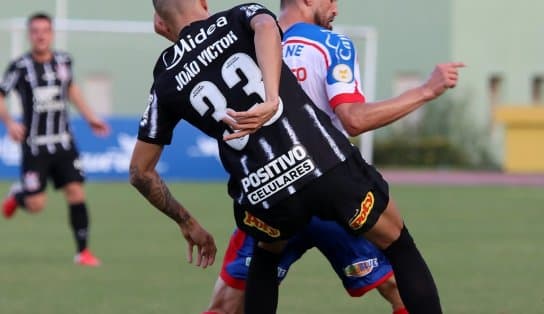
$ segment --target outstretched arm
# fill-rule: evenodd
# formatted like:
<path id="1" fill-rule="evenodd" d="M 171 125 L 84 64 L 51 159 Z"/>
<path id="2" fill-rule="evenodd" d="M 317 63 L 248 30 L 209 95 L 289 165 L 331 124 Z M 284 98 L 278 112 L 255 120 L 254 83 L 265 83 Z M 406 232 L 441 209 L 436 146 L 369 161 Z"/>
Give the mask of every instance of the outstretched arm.
<path id="1" fill-rule="evenodd" d="M 188 210 L 181 205 L 173 196 L 170 192 L 168 188 L 155 169 L 162 152 L 162 146 L 151 144 L 138 140 L 134 149 L 130 166 L 130 182 L 151 204 L 176 222 L 180 228 L 184 237 L 188 243 L 188 261 L 192 264 L 193 249 L 196 244 L 197 248 L 197 257 L 196 266 L 200 266 L 204 268 L 213 264 L 217 249 L 212 236 L 200 226 L 196 219 L 192 217 Z"/>
<path id="2" fill-rule="evenodd" d="M 437 65 L 428 80 L 422 85 L 407 91 L 396 97 L 387 100 L 361 104 L 362 103 L 346 103 L 338 105 L 335 110 L 335 114 L 338 116 L 349 135 L 355 136 L 367 131 L 376 129 L 389 124 L 401 118 L 430 101 L 440 96 L 448 89 L 456 86 L 458 79 L 458 68 L 465 67 L 463 63 L 455 62 Z"/>
<path id="3" fill-rule="evenodd" d="M 110 130 L 109 126 L 92 111 L 88 105 L 87 105 L 79 88 L 75 83 L 71 83 L 68 90 L 68 95 L 70 100 L 76 107 L 85 120 L 88 122 L 94 133 L 100 136 L 106 136 L 109 134 Z"/>

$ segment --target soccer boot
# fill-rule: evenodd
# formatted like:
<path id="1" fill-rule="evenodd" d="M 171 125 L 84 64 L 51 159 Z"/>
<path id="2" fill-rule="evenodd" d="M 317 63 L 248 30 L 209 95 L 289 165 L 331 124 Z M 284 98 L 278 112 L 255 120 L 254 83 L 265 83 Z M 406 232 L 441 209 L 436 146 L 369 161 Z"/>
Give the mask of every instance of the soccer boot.
<path id="1" fill-rule="evenodd" d="M 20 183 L 14 183 L 11 187 L 5 199 L 3 200 L 2 205 L 2 212 L 3 216 L 7 219 L 10 219 L 15 213 L 18 206 L 17 202 L 15 198 L 15 194 L 21 191 L 22 187 L 21 187 Z"/>
<path id="2" fill-rule="evenodd" d="M 93 255 L 89 249 L 85 249 L 74 257 L 74 263 L 79 265 L 93 267 L 97 267 L 101 265 L 101 261 L 96 257 Z"/>

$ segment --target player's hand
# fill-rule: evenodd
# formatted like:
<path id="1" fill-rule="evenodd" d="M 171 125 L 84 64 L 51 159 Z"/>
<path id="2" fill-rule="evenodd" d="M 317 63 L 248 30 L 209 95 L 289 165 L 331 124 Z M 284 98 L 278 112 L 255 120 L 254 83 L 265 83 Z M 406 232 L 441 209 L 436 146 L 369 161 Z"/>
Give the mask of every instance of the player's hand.
<path id="1" fill-rule="evenodd" d="M 457 85 L 459 76 L 458 69 L 466 66 L 465 64 L 460 62 L 452 62 L 450 63 L 438 64 L 434 69 L 429 78 L 423 86 L 425 95 L 428 101 L 433 99 L 439 96 L 445 92 L 448 88 L 453 88 Z"/>
<path id="2" fill-rule="evenodd" d="M 110 128 L 108 124 L 101 120 L 97 119 L 89 121 L 89 124 L 94 134 L 101 137 L 105 137 L 109 135 L 110 133 Z"/>
<path id="3" fill-rule="evenodd" d="M 193 254 L 195 245 L 197 249 L 196 261 L 195 265 L 204 269 L 214 264 L 217 249 L 214 240 L 211 234 L 206 231 L 195 219 L 191 218 L 190 222 L 185 224 L 181 227 L 182 233 L 188 244 L 187 258 L 189 263 L 193 264 Z"/>
<path id="4" fill-rule="evenodd" d="M 26 129 L 24 125 L 18 122 L 13 121 L 6 125 L 9 134 L 12 140 L 19 143 L 23 141 L 25 137 L 26 133 Z"/>
<path id="5" fill-rule="evenodd" d="M 238 112 L 231 109 L 227 109 L 227 116 L 222 121 L 228 125 L 231 129 L 235 131 L 234 133 L 225 136 L 222 138 L 226 141 L 242 137 L 254 133 L 259 129 L 276 114 L 279 106 L 278 100 L 269 100 L 256 105 L 246 111 Z"/>

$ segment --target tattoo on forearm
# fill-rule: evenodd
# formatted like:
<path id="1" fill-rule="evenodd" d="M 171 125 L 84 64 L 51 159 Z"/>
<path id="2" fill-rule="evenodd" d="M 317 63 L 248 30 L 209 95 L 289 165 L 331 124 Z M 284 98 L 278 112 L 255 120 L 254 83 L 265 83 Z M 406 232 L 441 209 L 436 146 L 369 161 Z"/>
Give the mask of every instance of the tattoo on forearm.
<path id="1" fill-rule="evenodd" d="M 172 195 L 164 182 L 156 173 L 151 176 L 142 174 L 136 167 L 132 166 L 130 169 L 131 184 L 136 187 L 139 192 L 153 205 L 179 224 L 184 224 L 188 223 L 191 217 L 189 213 L 185 209 Z"/>

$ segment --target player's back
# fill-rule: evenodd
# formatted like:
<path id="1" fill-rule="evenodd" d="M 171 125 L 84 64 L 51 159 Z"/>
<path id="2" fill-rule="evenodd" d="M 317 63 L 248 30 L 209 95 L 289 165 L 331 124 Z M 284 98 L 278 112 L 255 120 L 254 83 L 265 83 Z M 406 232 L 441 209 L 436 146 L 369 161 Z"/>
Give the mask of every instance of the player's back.
<path id="1" fill-rule="evenodd" d="M 305 91 L 316 105 L 329 116 L 335 126 L 340 130 L 345 132 L 340 120 L 334 113 L 334 108 L 338 105 L 345 102 L 364 102 L 365 98 L 361 90 L 360 77 L 357 55 L 352 40 L 342 35 L 313 24 L 297 23 L 285 30 L 283 41 L 283 58 Z"/>
<path id="2" fill-rule="evenodd" d="M 300 87 L 287 66 L 283 65 L 280 86 L 280 105 L 276 115 L 255 133 L 236 140 L 226 142 L 222 140 L 223 135 L 234 132 L 221 120 L 225 117 L 227 107 L 239 111 L 244 111 L 261 102 L 265 97 L 262 74 L 258 65 L 253 39 L 255 35 L 250 26 L 250 19 L 258 13 L 270 13 L 258 5 L 245 5 L 218 13 L 205 20 L 195 22 L 182 30 L 179 40 L 161 54 L 154 70 L 155 81 L 151 92 L 150 103 L 142 119 L 139 139 L 160 144 L 169 144 L 173 129 L 180 119 L 184 119 L 218 141 L 222 163 L 231 176 L 229 192 L 237 202 L 267 207 L 295 192 L 308 182 L 345 160 L 352 151 L 350 143 L 330 124 L 330 120 L 315 107 Z"/>

